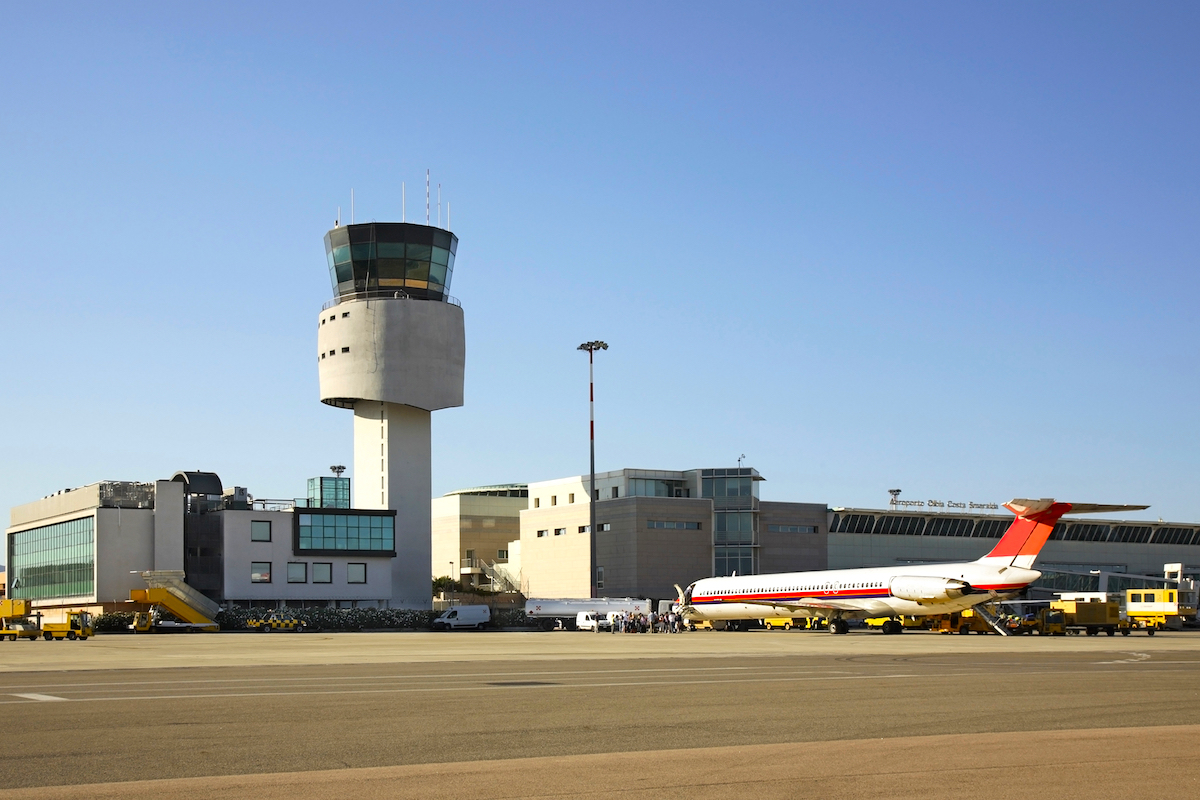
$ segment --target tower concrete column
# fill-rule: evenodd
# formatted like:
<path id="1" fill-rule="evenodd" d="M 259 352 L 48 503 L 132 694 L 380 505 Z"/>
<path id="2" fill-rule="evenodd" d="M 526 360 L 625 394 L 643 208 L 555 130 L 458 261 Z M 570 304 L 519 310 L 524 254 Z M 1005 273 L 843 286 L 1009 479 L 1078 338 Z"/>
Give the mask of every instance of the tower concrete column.
<path id="1" fill-rule="evenodd" d="M 438 228 L 400 223 L 373 223 L 336 228 L 325 236 L 331 276 L 337 297 L 323 309 L 318 322 L 318 360 L 321 401 L 327 404 L 354 410 L 354 449 L 353 504 L 355 508 L 396 510 L 396 556 L 392 565 L 393 607 L 430 608 L 431 493 L 431 411 L 462 405 L 465 358 L 465 332 L 462 308 L 447 294 L 458 238 Z"/>

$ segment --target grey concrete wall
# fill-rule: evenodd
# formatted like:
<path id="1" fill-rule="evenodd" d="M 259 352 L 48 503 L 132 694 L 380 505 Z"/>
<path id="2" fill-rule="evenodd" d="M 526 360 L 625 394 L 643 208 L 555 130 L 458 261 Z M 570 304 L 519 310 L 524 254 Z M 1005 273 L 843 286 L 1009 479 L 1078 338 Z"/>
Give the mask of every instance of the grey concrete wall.
<path id="1" fill-rule="evenodd" d="M 640 497 L 629 499 L 633 512 L 632 526 L 637 535 L 636 558 L 636 576 L 633 584 L 619 586 L 620 594 L 657 599 L 671 599 L 677 596 L 673 584 L 685 586 L 695 580 L 710 576 L 712 571 L 712 501 L 704 498 L 657 498 Z M 649 529 L 646 523 L 651 520 L 701 523 L 701 530 Z M 626 501 L 610 501 L 615 510 Z M 600 543 L 609 534 L 601 533 Z"/>
<path id="2" fill-rule="evenodd" d="M 368 509 L 386 508 L 397 511 L 395 526 L 397 556 L 392 563 L 393 607 L 431 609 L 430 578 L 428 572 L 431 562 L 431 461 L 430 412 L 405 405 L 361 401 L 354 407 L 355 467 L 353 490 L 354 507 Z"/>
<path id="3" fill-rule="evenodd" d="M 321 400 L 371 400 L 411 406 L 429 411 L 462 405 L 465 362 L 465 328 L 462 308 L 448 303 L 400 298 L 347 301 L 325 310 L 318 319 L 318 370 Z"/>
<path id="4" fill-rule="evenodd" d="M 224 576 L 225 598 L 230 601 L 251 600 L 292 600 L 323 601 L 336 600 L 389 601 L 392 596 L 391 557 L 306 555 L 298 556 L 293 552 L 292 512 L 224 511 Z M 251 561 L 272 562 L 272 583 L 251 583 Z M 288 584 L 287 579 L 287 565 L 290 561 L 308 563 L 308 583 Z M 251 542 L 251 521 L 271 521 L 273 539 L 269 542 Z M 346 579 L 346 564 L 351 563 L 367 563 L 367 584 L 347 584 Z M 332 563 L 332 584 L 316 584 L 312 582 L 312 566 L 313 562 Z M 425 585 L 428 594 L 429 580 L 425 577 Z"/>
<path id="5" fill-rule="evenodd" d="M 39 500 L 13 507 L 10 511 L 10 527 L 36 527 L 33 523 L 47 524 L 43 520 L 70 515 L 78 516 L 77 512 L 98 507 L 99 503 L 99 483 L 77 488 L 71 491 L 53 495 Z"/>
<path id="6" fill-rule="evenodd" d="M 184 570 L 184 486 L 182 482 L 160 480 L 156 481 L 155 492 L 153 559 L 153 570 Z"/>
<path id="7" fill-rule="evenodd" d="M 820 570 L 829 568 L 827 526 L 828 514 L 826 504 L 775 502 L 762 501 L 760 505 L 759 524 L 759 573 L 766 573 Z M 812 526 L 817 529 L 815 534 L 793 533 L 771 533 L 769 525 L 789 525 Z"/>
<path id="8" fill-rule="evenodd" d="M 123 602 L 129 599 L 130 589 L 144 589 L 146 584 L 139 574 L 130 574 L 152 569 L 154 565 L 154 509 L 141 509 L 98 508 L 95 513 L 96 521 L 95 527 L 96 539 L 95 552 L 96 602 Z"/>

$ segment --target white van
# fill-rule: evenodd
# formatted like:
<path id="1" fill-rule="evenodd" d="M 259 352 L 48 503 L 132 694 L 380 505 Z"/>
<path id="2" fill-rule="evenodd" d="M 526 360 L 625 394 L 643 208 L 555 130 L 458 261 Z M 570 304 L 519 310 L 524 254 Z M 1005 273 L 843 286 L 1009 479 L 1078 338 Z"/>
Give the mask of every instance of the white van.
<path id="1" fill-rule="evenodd" d="M 577 613 L 576 621 L 576 630 L 596 631 L 599 629 L 611 629 L 612 619 L 615 613 L 599 613 L 591 611 Z"/>
<path id="2" fill-rule="evenodd" d="M 434 630 L 444 630 L 467 629 L 484 630 L 490 619 L 490 608 L 485 605 L 464 605 L 451 608 L 434 620 L 433 625 Z"/>

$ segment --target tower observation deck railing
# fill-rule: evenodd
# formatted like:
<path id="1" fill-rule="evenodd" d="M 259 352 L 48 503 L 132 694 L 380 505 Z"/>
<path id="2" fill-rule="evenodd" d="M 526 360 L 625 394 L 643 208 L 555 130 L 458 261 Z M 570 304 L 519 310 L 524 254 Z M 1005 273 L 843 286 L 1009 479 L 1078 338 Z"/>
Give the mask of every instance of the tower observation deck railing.
<path id="1" fill-rule="evenodd" d="M 372 299 L 402 299 L 419 300 L 425 302 L 445 302 L 455 306 L 462 307 L 459 299 L 449 295 L 443 295 L 439 298 L 428 298 L 411 295 L 401 289 L 374 289 L 337 296 L 326 302 L 322 307 L 322 312 L 343 302 Z"/>

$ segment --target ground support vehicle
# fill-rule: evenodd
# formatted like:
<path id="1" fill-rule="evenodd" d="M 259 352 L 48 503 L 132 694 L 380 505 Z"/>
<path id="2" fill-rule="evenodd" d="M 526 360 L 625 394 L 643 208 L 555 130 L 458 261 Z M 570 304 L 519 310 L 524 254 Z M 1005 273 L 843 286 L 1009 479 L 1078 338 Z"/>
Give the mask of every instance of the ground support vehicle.
<path id="1" fill-rule="evenodd" d="M 6 639 L 10 641 L 15 641 L 19 638 L 24 638 L 32 641 L 42 637 L 41 614 L 33 613 L 29 601 L 24 599 L 5 599 L 0 602 L 0 640 Z"/>
<path id="2" fill-rule="evenodd" d="M 971 608 L 963 611 L 946 614 L 929 616 L 930 629 L 942 633 L 950 634 L 988 633 L 993 632 L 993 628 L 981 615 L 973 613 Z"/>
<path id="3" fill-rule="evenodd" d="M 131 602 L 145 603 L 151 607 L 148 611 L 135 613 L 135 618 L 129 629 L 139 633 L 156 632 L 215 632 L 220 629 L 214 618 L 220 610 L 220 606 L 184 582 L 182 571 L 149 571 L 141 573 L 149 588 L 142 590 L 131 590 L 130 597 Z"/>
<path id="4" fill-rule="evenodd" d="M 1173 587 L 1149 589 L 1127 589 L 1125 595 L 1125 616 L 1131 628 L 1150 630 L 1182 630 L 1186 621 L 1190 621 L 1196 617 L 1195 601 L 1190 592 L 1182 592 Z"/>
<path id="5" fill-rule="evenodd" d="M 605 613 L 587 612 L 578 612 L 575 624 L 576 630 L 599 632 L 603 630 L 611 630 L 616 612 Z"/>
<path id="6" fill-rule="evenodd" d="M 469 629 L 482 631 L 491 620 L 490 609 L 487 605 L 461 605 L 449 609 L 433 621 L 433 629 L 441 631 Z"/>
<path id="7" fill-rule="evenodd" d="M 290 614 L 274 611 L 260 618 L 248 619 L 246 623 L 248 628 L 262 632 L 282 631 L 299 633 L 307 630 L 307 623 Z"/>
<path id="8" fill-rule="evenodd" d="M 524 608 L 526 617 L 535 620 L 542 629 L 548 631 L 557 629 L 574 630 L 580 612 L 592 612 L 606 615 L 619 612 L 633 614 L 649 614 L 653 608 L 652 602 L 646 599 L 630 598 L 586 598 L 540 599 L 528 599 Z"/>
<path id="9" fill-rule="evenodd" d="M 686 624 L 687 630 L 691 631 L 702 630 L 714 630 L 712 621 L 708 620 L 700 620 L 698 621 L 687 621 Z"/>
<path id="10" fill-rule="evenodd" d="M 85 640 L 94 635 L 92 615 L 87 611 L 67 611 L 67 621 L 59 623 L 45 623 L 42 627 L 42 636 L 47 641 L 64 639 L 71 640 Z"/>
<path id="11" fill-rule="evenodd" d="M 1109 636 L 1115 635 L 1121 627 L 1121 620 L 1119 603 L 1115 602 L 1060 600 L 1051 603 L 1050 610 L 1062 611 L 1064 631 L 1070 635 L 1085 634 L 1089 636 L 1098 635 L 1102 632 Z"/>
<path id="12" fill-rule="evenodd" d="M 795 621 L 791 618 L 764 618 L 763 623 L 764 629 L 771 630 L 781 629 L 784 630 L 791 630 Z"/>

